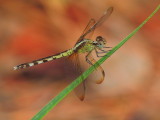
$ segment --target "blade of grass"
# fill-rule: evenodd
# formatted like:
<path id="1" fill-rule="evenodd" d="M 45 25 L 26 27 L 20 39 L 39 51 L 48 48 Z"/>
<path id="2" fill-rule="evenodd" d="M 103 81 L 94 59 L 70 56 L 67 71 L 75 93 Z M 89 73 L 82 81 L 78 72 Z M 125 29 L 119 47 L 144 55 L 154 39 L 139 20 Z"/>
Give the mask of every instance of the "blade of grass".
<path id="1" fill-rule="evenodd" d="M 41 109 L 41 111 L 36 114 L 32 119 L 33 120 L 40 120 L 50 111 L 67 95 L 83 81 L 100 65 L 108 58 L 116 51 L 126 42 L 143 26 L 160 8 L 160 5 L 158 5 L 158 6 L 148 18 L 144 21 L 132 32 L 125 38 L 116 46 L 109 52 L 103 57 L 94 64 L 94 66 L 92 66 L 87 70 L 80 76 L 69 85 L 61 92 L 54 98 L 45 106 Z"/>

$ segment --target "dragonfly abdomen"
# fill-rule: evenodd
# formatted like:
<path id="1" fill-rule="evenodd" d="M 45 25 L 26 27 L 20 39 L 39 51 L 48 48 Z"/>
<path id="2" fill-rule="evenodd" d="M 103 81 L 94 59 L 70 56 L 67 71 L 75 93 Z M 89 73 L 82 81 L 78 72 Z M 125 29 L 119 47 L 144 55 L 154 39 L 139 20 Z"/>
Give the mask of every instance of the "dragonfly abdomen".
<path id="1" fill-rule="evenodd" d="M 51 61 L 57 59 L 64 57 L 69 56 L 72 54 L 73 54 L 73 49 L 69 49 L 69 50 L 59 53 L 58 54 L 43 58 L 27 63 L 24 63 L 14 67 L 14 70 L 21 69 L 34 66 L 39 64 Z"/>

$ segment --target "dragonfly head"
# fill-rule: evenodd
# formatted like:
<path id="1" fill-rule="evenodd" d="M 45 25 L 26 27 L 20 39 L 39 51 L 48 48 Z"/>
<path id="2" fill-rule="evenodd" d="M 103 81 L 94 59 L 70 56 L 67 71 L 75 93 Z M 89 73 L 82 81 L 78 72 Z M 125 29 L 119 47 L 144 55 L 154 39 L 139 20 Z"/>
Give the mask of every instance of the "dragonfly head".
<path id="1" fill-rule="evenodd" d="M 95 45 L 99 48 L 101 48 L 105 47 L 106 41 L 106 39 L 100 36 L 97 36 L 96 39 L 97 44 Z"/>

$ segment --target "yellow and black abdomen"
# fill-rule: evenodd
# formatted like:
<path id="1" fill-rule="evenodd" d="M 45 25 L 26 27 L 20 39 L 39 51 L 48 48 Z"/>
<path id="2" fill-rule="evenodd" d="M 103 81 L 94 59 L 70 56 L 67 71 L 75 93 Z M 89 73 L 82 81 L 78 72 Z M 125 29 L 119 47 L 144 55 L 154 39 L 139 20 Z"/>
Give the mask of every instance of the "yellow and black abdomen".
<path id="1" fill-rule="evenodd" d="M 73 49 L 69 49 L 69 50 L 59 53 L 55 55 L 50 56 L 36 60 L 28 63 L 24 63 L 14 67 L 14 70 L 21 69 L 33 66 L 43 63 L 51 61 L 57 59 L 64 57 L 69 56 L 72 54 L 73 54 Z"/>

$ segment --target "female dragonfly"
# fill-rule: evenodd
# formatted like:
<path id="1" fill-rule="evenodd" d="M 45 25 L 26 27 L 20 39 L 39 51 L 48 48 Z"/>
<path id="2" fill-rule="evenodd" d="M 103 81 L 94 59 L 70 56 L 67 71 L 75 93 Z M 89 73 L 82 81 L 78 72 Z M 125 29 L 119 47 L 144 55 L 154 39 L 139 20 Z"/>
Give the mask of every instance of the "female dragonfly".
<path id="1" fill-rule="evenodd" d="M 109 7 L 104 13 L 97 21 L 97 22 L 93 19 L 91 19 L 80 37 L 77 41 L 74 47 L 70 49 L 54 55 L 43 58 L 26 63 L 21 64 L 14 67 L 14 70 L 21 69 L 29 67 L 43 63 L 54 60 L 64 57 L 68 57 L 75 62 L 76 68 L 79 69 L 79 55 L 85 53 L 85 60 L 88 64 L 93 65 L 96 61 L 92 56 L 91 54 L 94 50 L 98 58 L 99 57 L 103 57 L 99 54 L 104 53 L 106 53 L 110 50 L 104 50 L 104 48 L 109 48 L 111 47 L 106 47 L 106 41 L 103 37 L 99 36 L 97 36 L 95 41 L 89 38 L 96 28 L 100 26 L 111 14 L 113 11 L 113 7 Z M 77 87 L 75 91 L 80 99 L 81 100 L 83 100 L 85 95 L 85 81 Z M 99 84 L 103 82 L 105 75 L 103 68 L 100 65 L 96 70 L 96 71 L 101 73 L 101 78 L 96 80 L 96 83 Z"/>

